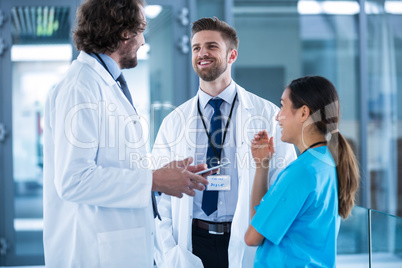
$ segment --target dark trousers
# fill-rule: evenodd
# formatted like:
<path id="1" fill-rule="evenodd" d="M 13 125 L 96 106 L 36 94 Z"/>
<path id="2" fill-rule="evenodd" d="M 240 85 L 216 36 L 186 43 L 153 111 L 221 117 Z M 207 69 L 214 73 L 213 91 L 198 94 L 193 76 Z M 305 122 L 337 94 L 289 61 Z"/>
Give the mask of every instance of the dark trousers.
<path id="1" fill-rule="evenodd" d="M 194 226 L 192 228 L 192 238 L 193 254 L 197 256 L 201 259 L 203 264 L 205 268 L 228 268 L 228 248 L 230 236 L 230 233 L 226 233 L 221 235 L 211 234 L 206 230 L 201 229 Z"/>

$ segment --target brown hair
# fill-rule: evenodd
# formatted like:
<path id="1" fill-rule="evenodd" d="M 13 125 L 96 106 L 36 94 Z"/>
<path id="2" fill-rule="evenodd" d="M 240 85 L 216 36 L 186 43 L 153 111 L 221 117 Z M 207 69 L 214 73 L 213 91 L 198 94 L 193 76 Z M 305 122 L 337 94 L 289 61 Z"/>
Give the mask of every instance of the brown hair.
<path id="1" fill-rule="evenodd" d="M 305 105 L 310 109 L 311 116 L 317 129 L 324 135 L 331 135 L 328 145 L 330 151 L 335 161 L 336 165 L 338 181 L 338 205 L 339 214 L 344 220 L 348 217 L 354 205 L 356 192 L 359 186 L 359 182 L 360 176 L 356 158 L 349 144 L 339 131 L 338 126 L 340 118 L 339 99 L 338 95 L 334 86 L 330 81 L 325 78 L 318 76 L 307 76 L 292 81 L 288 87 L 290 94 L 289 96 L 294 108 L 299 108 Z"/>
<path id="2" fill-rule="evenodd" d="M 192 23 L 192 33 L 191 40 L 195 34 L 201 31 L 207 30 L 216 31 L 220 32 L 223 38 L 226 42 L 228 47 L 228 49 L 238 49 L 239 43 L 236 30 L 225 22 L 221 21 L 217 18 L 215 16 L 212 20 L 212 18 L 202 18 Z"/>
<path id="3" fill-rule="evenodd" d="M 115 51 L 119 48 L 121 41 L 129 39 L 123 37 L 123 33 L 127 31 L 135 35 L 145 30 L 146 25 L 142 14 L 141 9 L 144 4 L 144 0 L 85 0 L 81 6 L 77 9 L 77 24 L 72 36 L 78 50 L 88 53 L 111 53 Z"/>

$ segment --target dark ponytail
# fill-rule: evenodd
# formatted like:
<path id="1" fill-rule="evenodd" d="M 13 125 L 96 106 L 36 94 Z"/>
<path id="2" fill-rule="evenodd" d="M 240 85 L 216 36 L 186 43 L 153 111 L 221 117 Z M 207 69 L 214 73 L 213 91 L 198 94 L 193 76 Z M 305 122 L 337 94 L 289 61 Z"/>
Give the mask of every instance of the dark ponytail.
<path id="1" fill-rule="evenodd" d="M 292 81 L 288 87 L 290 91 L 290 99 L 293 103 L 293 107 L 297 109 L 305 105 L 310 109 L 311 115 L 315 125 L 320 132 L 329 138 L 328 147 L 335 161 L 338 179 L 338 200 L 339 214 L 344 220 L 349 216 L 354 205 L 356 192 L 359 186 L 360 175 L 356 158 L 350 146 L 338 129 L 339 119 L 340 121 L 339 97 L 333 84 L 328 80 L 319 76 L 307 76 Z"/>
<path id="2" fill-rule="evenodd" d="M 342 134 L 338 131 L 331 135 L 328 146 L 331 153 L 335 161 L 338 177 L 338 188 L 339 214 L 344 220 L 349 216 L 354 205 L 355 199 L 355 195 L 358 189 L 360 176 L 357 161 L 354 153 L 351 147 Z"/>

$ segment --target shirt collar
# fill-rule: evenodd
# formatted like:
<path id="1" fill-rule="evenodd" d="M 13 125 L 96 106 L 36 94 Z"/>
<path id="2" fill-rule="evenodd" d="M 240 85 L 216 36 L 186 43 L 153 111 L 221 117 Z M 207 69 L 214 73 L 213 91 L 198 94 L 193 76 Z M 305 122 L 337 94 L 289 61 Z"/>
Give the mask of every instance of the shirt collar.
<path id="1" fill-rule="evenodd" d="M 109 56 L 105 54 L 99 53 L 98 52 L 99 57 L 103 60 L 106 65 L 106 66 L 115 81 L 120 76 L 121 72 L 121 71 L 117 63 Z M 89 54 L 93 57 L 103 66 L 102 62 L 100 61 L 98 57 L 96 57 L 94 53 Z"/>
<path id="2" fill-rule="evenodd" d="M 232 80 L 228 87 L 223 90 L 218 96 L 214 97 L 211 96 L 203 91 L 199 87 L 198 93 L 200 105 L 201 108 L 205 109 L 206 105 L 208 104 L 209 100 L 214 98 L 218 98 L 218 97 L 222 99 L 230 105 L 232 105 L 236 92 L 236 85 L 233 80 Z"/>

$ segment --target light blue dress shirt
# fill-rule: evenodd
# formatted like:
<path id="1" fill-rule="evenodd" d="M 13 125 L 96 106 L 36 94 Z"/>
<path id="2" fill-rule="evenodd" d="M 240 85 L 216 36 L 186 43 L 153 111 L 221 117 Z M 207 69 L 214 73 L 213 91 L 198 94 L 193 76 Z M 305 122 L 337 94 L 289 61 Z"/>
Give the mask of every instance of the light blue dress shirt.
<path id="1" fill-rule="evenodd" d="M 124 93 L 121 86 L 119 81 L 117 81 L 117 79 L 122 73 L 122 72 L 119 66 L 116 62 L 115 60 L 114 60 L 109 56 L 105 54 L 99 53 L 98 52 L 98 56 L 102 59 L 105 64 L 107 69 L 106 70 L 110 73 L 112 77 L 116 82 L 119 87 L 122 91 L 124 95 Z M 105 67 L 98 57 L 93 53 L 91 53 L 90 56 L 91 56 L 97 60 L 103 67 Z M 134 105 L 133 106 L 134 110 L 137 115 L 137 111 Z"/>
<path id="2" fill-rule="evenodd" d="M 231 179 L 231 191 L 219 191 L 218 198 L 217 210 L 210 215 L 208 217 L 201 208 L 203 193 L 202 191 L 196 191 L 196 194 L 194 198 L 193 215 L 194 218 L 208 221 L 219 222 L 223 222 L 232 221 L 238 198 L 238 179 L 236 165 L 236 113 L 239 103 L 239 98 L 236 99 L 233 110 L 232 115 L 221 154 L 221 162 L 230 161 L 231 164 L 220 169 L 220 174 L 225 175 L 230 175 Z M 194 159 L 195 164 L 206 163 L 206 154 L 208 147 L 208 138 L 202 122 L 199 117 L 197 120 L 197 126 L 195 160 Z M 237 89 L 233 79 L 229 86 L 218 95 L 216 96 L 224 100 L 220 108 L 223 116 L 222 125 L 222 129 L 224 130 L 228 120 L 229 115 Z M 207 127 L 209 128 L 211 118 L 213 114 L 213 107 L 207 103 L 213 98 L 199 88 L 198 93 L 200 108 Z M 222 131 L 222 139 L 224 135 Z"/>
<path id="3" fill-rule="evenodd" d="M 254 267 L 335 267 L 336 250 L 337 246 L 336 241 L 340 226 L 340 217 L 338 213 L 338 207 L 337 176 L 335 163 L 326 145 L 308 150 L 302 154 L 279 174 L 277 179 L 256 208 L 256 213 L 251 222 L 252 226 L 265 238 L 262 244 L 258 247 L 255 257 Z"/>
<path id="4" fill-rule="evenodd" d="M 109 56 L 105 54 L 99 53 L 98 54 L 104 62 L 105 63 L 107 68 L 115 81 L 121 74 L 121 70 L 118 64 Z M 102 62 L 98 59 L 94 53 L 89 54 L 93 57 L 103 66 Z"/>

